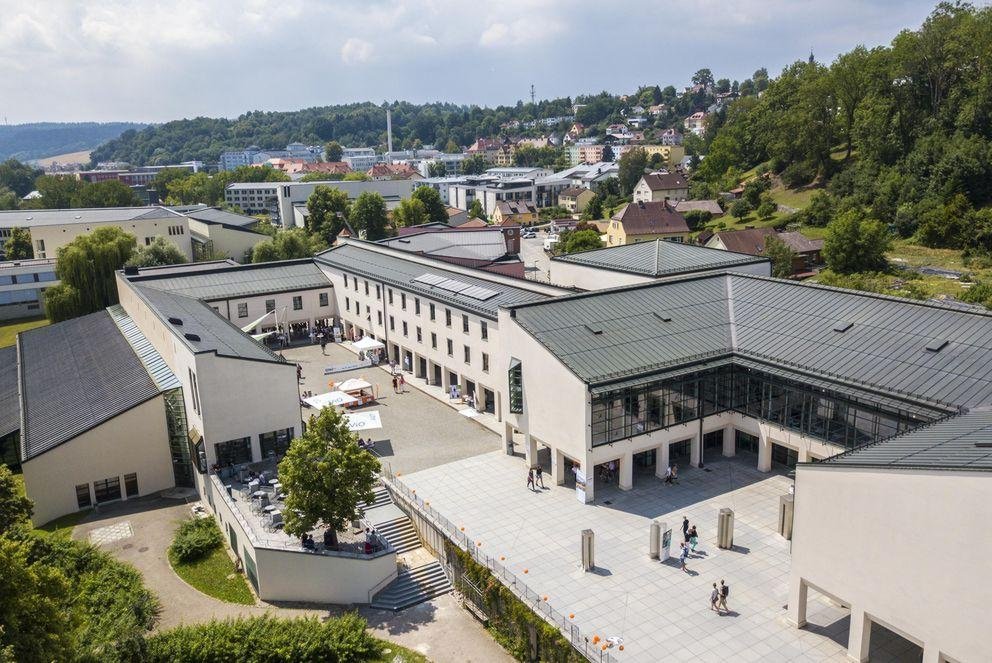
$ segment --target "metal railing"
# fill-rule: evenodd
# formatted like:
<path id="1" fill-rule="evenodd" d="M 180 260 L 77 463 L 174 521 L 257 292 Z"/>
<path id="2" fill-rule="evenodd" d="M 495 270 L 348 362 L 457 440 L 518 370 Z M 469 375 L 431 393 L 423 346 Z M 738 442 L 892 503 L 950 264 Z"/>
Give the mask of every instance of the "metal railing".
<path id="1" fill-rule="evenodd" d="M 381 478 L 385 486 L 431 523 L 444 535 L 479 564 L 485 567 L 508 589 L 534 612 L 558 630 L 578 652 L 594 663 L 618 663 L 618 659 L 609 652 L 609 644 L 604 642 L 593 643 L 592 638 L 585 635 L 573 621 L 555 609 L 519 577 L 498 561 L 482 552 L 475 542 L 445 517 L 419 497 L 393 474 L 388 463 L 382 464 Z"/>

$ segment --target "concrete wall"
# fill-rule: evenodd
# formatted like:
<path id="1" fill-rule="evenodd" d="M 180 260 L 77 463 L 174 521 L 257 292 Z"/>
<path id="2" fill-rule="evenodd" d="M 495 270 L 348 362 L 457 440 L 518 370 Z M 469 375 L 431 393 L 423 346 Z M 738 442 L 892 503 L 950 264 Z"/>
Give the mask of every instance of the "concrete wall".
<path id="1" fill-rule="evenodd" d="M 275 300 L 275 308 L 280 323 L 289 323 L 301 321 L 313 322 L 318 319 L 333 318 L 336 314 L 335 302 L 330 284 L 325 288 L 304 290 L 219 300 L 212 300 L 205 302 L 221 315 L 239 327 L 242 327 L 256 320 L 266 313 L 266 300 Z M 259 329 L 273 327 L 276 321 L 271 316 L 257 326 Z M 293 300 L 296 296 L 301 297 L 303 308 L 298 310 L 294 309 Z M 239 314 L 239 306 L 242 302 L 247 304 L 247 313 L 243 318 Z M 320 306 L 320 292 L 327 295 L 327 306 Z"/>
<path id="2" fill-rule="evenodd" d="M 305 203 L 317 185 L 321 185 L 345 191 L 348 195 L 350 200 L 354 201 L 360 194 L 366 191 L 372 191 L 380 193 L 386 200 L 388 209 L 394 209 L 401 198 L 409 198 L 413 190 L 414 180 L 392 180 L 390 181 L 337 181 L 306 183 L 283 183 L 278 185 L 278 201 L 279 217 L 288 228 L 296 222 L 293 207 L 294 203 Z"/>
<path id="3" fill-rule="evenodd" d="M 215 253 L 219 252 L 236 261 L 242 263 L 249 263 L 248 257 L 252 248 L 259 243 L 268 239 L 267 235 L 244 230 L 237 230 L 217 224 L 209 224 L 190 218 L 189 223 L 190 231 L 211 242 Z"/>
<path id="4" fill-rule="evenodd" d="M 189 222 L 187 217 L 177 214 L 173 217 L 149 219 L 137 219 L 125 221 L 114 221 L 37 226 L 31 228 L 32 242 L 36 258 L 56 258 L 58 249 L 82 235 L 87 234 L 101 227 L 117 227 L 136 237 L 138 246 L 146 245 L 146 240 L 162 237 L 176 245 L 188 260 L 193 259 Z M 182 229 L 180 234 L 170 234 L 169 227 L 178 227 Z M 43 241 L 44 252 L 39 251 Z"/>
<path id="5" fill-rule="evenodd" d="M 924 662 L 935 662 L 944 658 L 960 662 L 992 660 L 992 641 L 988 636 L 988 620 L 982 617 L 992 585 L 988 572 L 992 551 L 992 474 L 985 472 L 908 470 L 814 466 L 797 467 L 789 610 L 791 621 L 804 621 L 799 609 L 804 582 L 851 606 L 852 624 L 849 658 L 867 661 L 866 623 L 877 621 L 924 647 Z"/>
<path id="6" fill-rule="evenodd" d="M 122 499 L 127 499 L 123 475 L 136 472 L 140 495 L 147 495 L 175 486 L 163 396 L 156 397 L 22 464 L 27 494 L 35 503 L 32 521 L 38 525 L 79 510 L 75 487 L 114 477 L 119 477 Z"/>

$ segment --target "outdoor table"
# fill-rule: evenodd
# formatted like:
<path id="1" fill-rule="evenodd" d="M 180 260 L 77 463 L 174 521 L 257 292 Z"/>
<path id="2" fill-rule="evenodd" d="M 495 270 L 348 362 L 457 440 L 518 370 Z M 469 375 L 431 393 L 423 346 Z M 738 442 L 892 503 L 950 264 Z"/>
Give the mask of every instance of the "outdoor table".
<path id="1" fill-rule="evenodd" d="M 279 481 L 276 477 L 268 481 L 269 486 L 275 486 L 279 485 Z"/>
<path id="2" fill-rule="evenodd" d="M 252 498 L 257 499 L 267 496 L 267 493 L 263 491 L 259 490 L 252 493 Z"/>
<path id="3" fill-rule="evenodd" d="M 277 511 L 278 511 L 276 507 L 272 505 L 268 505 L 263 508 L 263 512 L 264 511 L 271 514 Z"/>
<path id="4" fill-rule="evenodd" d="M 271 485 L 274 490 L 274 492 L 278 493 L 281 492 L 282 485 L 281 483 L 277 481 L 272 481 Z"/>

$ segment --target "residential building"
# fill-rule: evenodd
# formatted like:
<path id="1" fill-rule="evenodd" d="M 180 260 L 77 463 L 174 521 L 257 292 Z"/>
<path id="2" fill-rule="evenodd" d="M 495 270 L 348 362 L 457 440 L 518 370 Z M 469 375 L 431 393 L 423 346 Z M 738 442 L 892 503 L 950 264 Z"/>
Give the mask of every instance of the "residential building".
<path id="1" fill-rule="evenodd" d="M 55 258 L 48 258 L 0 262 L 0 320 L 8 320 L 42 315 L 44 311 L 44 292 L 47 288 L 59 284 L 55 271 Z"/>
<path id="2" fill-rule="evenodd" d="M 553 171 L 548 168 L 522 166 L 524 167 L 504 166 L 490 168 L 485 171 L 484 175 L 494 177 L 503 180 L 520 180 L 524 179 L 535 180 L 553 175 Z"/>
<path id="3" fill-rule="evenodd" d="M 634 149 L 640 149 L 645 152 L 649 159 L 655 155 L 659 155 L 666 164 L 666 169 L 672 170 L 677 166 L 685 154 L 685 149 L 681 146 L 672 146 L 661 144 L 656 145 L 634 144 L 613 146 L 615 160 L 618 160 L 627 152 Z"/>
<path id="4" fill-rule="evenodd" d="M 688 179 L 678 172 L 670 173 L 663 173 L 657 172 L 644 175 L 633 189 L 633 202 L 656 202 L 669 200 L 673 203 L 689 198 L 689 184 Z"/>
<path id="5" fill-rule="evenodd" d="M 496 210 L 497 204 L 502 201 L 534 203 L 536 198 L 536 186 L 533 179 L 509 179 L 501 180 L 497 178 L 484 176 L 482 177 L 465 177 L 463 182 L 450 185 L 448 204 L 463 210 L 469 210 L 475 200 L 479 200 L 487 217 L 491 217 Z"/>
<path id="6" fill-rule="evenodd" d="M 417 167 L 422 177 L 426 178 L 430 177 L 431 165 L 442 165 L 444 168 L 444 173 L 445 177 L 456 177 L 462 174 L 462 163 L 467 155 L 460 153 L 439 153 L 436 154 L 420 161 Z"/>
<path id="7" fill-rule="evenodd" d="M 683 121 L 683 125 L 685 130 L 701 136 L 705 132 L 706 126 L 706 121 L 707 113 L 700 111 L 698 111 L 687 117 Z"/>
<path id="8" fill-rule="evenodd" d="M 605 146 L 598 144 L 583 144 L 575 143 L 568 146 L 567 151 L 569 157 L 569 161 L 572 165 L 587 164 L 595 164 L 603 161 Z"/>
<path id="9" fill-rule="evenodd" d="M 677 242 L 688 241 L 690 231 L 683 217 L 666 201 L 658 202 L 637 202 L 627 204 L 612 217 L 607 236 L 607 246 L 616 246 L 660 239 Z"/>
<path id="10" fill-rule="evenodd" d="M 558 198 L 558 204 L 566 209 L 573 215 L 581 214 L 585 208 L 596 194 L 590 189 L 572 186 L 560 192 Z"/>
<path id="11" fill-rule="evenodd" d="M 667 129 L 660 135 L 659 140 L 662 145 L 669 146 L 681 146 L 683 143 L 683 135 L 675 128 Z"/>
<path id="12" fill-rule="evenodd" d="M 167 208 L 159 206 L 142 207 L 99 208 L 85 209 L 50 209 L 0 211 L 0 239 L 5 239 L 15 226 L 30 229 L 35 259 L 56 258 L 59 249 L 78 237 L 103 227 L 117 227 L 136 237 L 138 246 L 148 246 L 156 237 L 162 237 L 175 245 L 189 261 L 193 256 L 188 218 Z"/>
<path id="13" fill-rule="evenodd" d="M 766 248 L 766 242 L 769 237 L 775 237 L 787 245 L 794 252 L 793 275 L 807 275 L 816 267 L 822 264 L 822 252 L 824 243 L 822 239 L 812 240 L 797 232 L 777 232 L 774 228 L 763 227 L 732 231 L 724 231 L 715 233 L 704 242 L 706 247 L 762 256 Z"/>
<path id="14" fill-rule="evenodd" d="M 503 146 L 503 141 L 498 139 L 484 138 L 478 138 L 472 145 L 467 148 L 466 153 L 469 156 L 480 154 L 490 163 L 496 164 L 499 154 Z"/>
<path id="15" fill-rule="evenodd" d="M 372 181 L 405 180 L 418 180 L 422 179 L 421 175 L 409 165 L 396 163 L 379 163 L 372 166 L 366 173 Z"/>
<path id="16" fill-rule="evenodd" d="M 346 163 L 353 171 L 361 172 L 365 172 L 377 163 L 381 163 L 384 160 L 382 156 L 376 154 L 373 148 L 343 148 L 342 155 L 342 161 Z"/>
<path id="17" fill-rule="evenodd" d="M 599 162 L 591 164 L 580 164 L 554 174 L 554 177 L 567 180 L 574 186 L 586 188 L 596 191 L 603 182 L 612 177 L 617 177 L 619 172 L 619 165 L 615 162 Z"/>
<path id="18" fill-rule="evenodd" d="M 250 182 L 248 183 L 231 183 L 225 189 L 225 203 L 236 207 L 246 214 L 263 214 L 278 215 L 278 182 Z"/>
<path id="19" fill-rule="evenodd" d="M 493 213 L 491 220 L 493 224 L 498 226 L 509 225 L 532 225 L 539 219 L 537 209 L 533 204 L 526 201 L 501 201 L 496 204 L 496 208 Z"/>

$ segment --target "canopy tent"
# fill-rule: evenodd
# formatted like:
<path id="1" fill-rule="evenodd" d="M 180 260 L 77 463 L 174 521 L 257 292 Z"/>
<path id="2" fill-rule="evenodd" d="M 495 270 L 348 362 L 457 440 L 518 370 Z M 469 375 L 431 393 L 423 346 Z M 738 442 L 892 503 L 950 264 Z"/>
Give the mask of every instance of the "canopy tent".
<path id="1" fill-rule="evenodd" d="M 382 428 L 381 418 L 378 411 L 371 412 L 351 413 L 343 415 L 347 420 L 350 431 L 361 431 Z"/>
<path id="2" fill-rule="evenodd" d="M 376 350 L 384 348 L 384 344 L 368 336 L 364 336 L 359 340 L 354 342 L 352 346 L 355 349 L 361 351 Z"/>
<path id="3" fill-rule="evenodd" d="M 332 391 L 326 393 L 320 394 L 304 399 L 304 402 L 317 409 L 322 409 L 328 406 L 345 406 L 356 403 L 360 400 L 341 391 Z"/>
<path id="4" fill-rule="evenodd" d="M 372 384 L 359 378 L 351 378 L 334 386 L 337 391 L 344 392 L 348 392 L 348 393 L 372 388 Z"/>
<path id="5" fill-rule="evenodd" d="M 241 330 L 246 333 L 253 329 L 269 316 L 273 316 L 278 324 L 278 319 L 275 315 L 275 310 L 269 311 L 257 319 L 250 323 L 246 325 L 241 327 Z"/>

